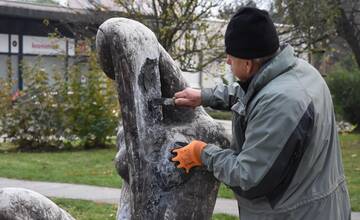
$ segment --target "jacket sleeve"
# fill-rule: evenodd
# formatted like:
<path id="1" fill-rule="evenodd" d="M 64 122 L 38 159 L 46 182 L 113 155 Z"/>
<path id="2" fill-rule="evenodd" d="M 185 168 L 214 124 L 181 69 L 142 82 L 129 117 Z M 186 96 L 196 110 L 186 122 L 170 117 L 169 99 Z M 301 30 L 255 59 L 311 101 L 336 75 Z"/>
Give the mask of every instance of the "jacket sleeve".
<path id="1" fill-rule="evenodd" d="M 201 91 L 202 102 L 200 103 L 205 107 L 211 107 L 215 109 L 222 110 L 230 110 L 232 105 L 236 102 L 238 97 L 240 97 L 243 93 L 243 91 L 240 86 L 236 81 L 235 83 L 228 85 L 221 84 L 213 88 L 209 88 L 203 89 Z"/>
<path id="2" fill-rule="evenodd" d="M 249 117 L 245 133 L 245 141 L 242 147 L 242 151 L 237 155 L 232 149 L 222 149 L 214 145 L 209 144 L 203 151 L 201 155 L 201 159 L 208 170 L 213 172 L 214 176 L 222 182 L 229 186 L 239 195 L 249 199 L 253 199 L 258 197 L 267 196 L 271 202 L 275 202 L 288 186 L 298 166 L 306 147 L 306 141 L 311 132 L 314 116 L 312 103 L 310 101 L 289 99 L 286 95 L 279 95 L 262 98 L 253 110 Z"/>

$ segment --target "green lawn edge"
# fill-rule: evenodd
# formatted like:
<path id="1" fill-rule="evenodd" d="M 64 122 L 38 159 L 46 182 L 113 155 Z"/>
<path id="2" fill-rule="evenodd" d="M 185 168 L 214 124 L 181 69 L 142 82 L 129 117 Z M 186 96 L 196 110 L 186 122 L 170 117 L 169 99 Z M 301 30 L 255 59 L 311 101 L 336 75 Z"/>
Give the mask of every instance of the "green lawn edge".
<path id="1" fill-rule="evenodd" d="M 52 201 L 65 210 L 77 220 L 112 220 L 116 219 L 117 205 L 106 204 L 93 202 L 82 200 L 67 199 L 59 198 L 50 198 Z M 215 214 L 212 216 L 212 220 L 235 220 L 239 218 L 237 217 L 225 214 Z"/>
<path id="2" fill-rule="evenodd" d="M 116 172 L 113 161 L 116 154 L 116 148 L 110 149 L 102 149 L 82 151 L 70 151 L 46 153 L 0 153 L 0 177 L 4 177 L 18 179 L 79 184 L 84 184 L 117 188 L 121 188 L 121 179 Z M 360 134 L 346 134 L 341 136 L 342 154 L 344 167 L 352 205 L 352 210 L 356 211 L 360 211 L 360 163 L 358 163 L 360 155 Z M 219 197 L 233 199 L 234 195 L 230 189 L 222 184 L 219 190 Z"/>

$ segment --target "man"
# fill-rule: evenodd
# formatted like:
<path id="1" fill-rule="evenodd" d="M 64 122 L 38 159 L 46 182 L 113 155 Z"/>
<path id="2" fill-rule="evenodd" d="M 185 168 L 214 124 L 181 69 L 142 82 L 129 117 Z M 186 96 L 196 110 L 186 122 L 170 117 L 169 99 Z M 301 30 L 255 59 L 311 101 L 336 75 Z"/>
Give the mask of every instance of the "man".
<path id="1" fill-rule="evenodd" d="M 331 96 L 325 82 L 315 68 L 303 60 L 295 57 L 293 49 L 290 45 L 279 47 L 279 40 L 274 26 L 267 12 L 255 8 L 243 7 L 230 20 L 225 35 L 225 44 L 227 56 L 227 62 L 231 67 L 233 73 L 240 81 L 231 86 L 220 85 L 212 89 L 197 90 L 188 88 L 175 94 L 175 103 L 179 106 L 195 107 L 201 105 L 233 112 L 232 128 L 233 136 L 232 144 L 228 150 L 214 145 L 195 140 L 185 147 L 173 150 L 176 155 L 172 160 L 179 163 L 178 168 L 185 168 L 188 172 L 192 167 L 204 165 L 220 181 L 224 183 L 234 191 L 238 201 L 241 220 L 273 219 L 285 220 L 345 220 L 350 219 L 351 212 L 349 198 L 345 180 Z"/>

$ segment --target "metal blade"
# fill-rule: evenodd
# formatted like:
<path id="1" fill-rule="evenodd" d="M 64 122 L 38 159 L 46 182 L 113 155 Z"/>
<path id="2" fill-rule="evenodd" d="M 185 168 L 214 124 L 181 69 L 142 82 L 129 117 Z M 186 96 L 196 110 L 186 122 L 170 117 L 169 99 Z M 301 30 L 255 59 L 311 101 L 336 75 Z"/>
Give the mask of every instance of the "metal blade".
<path id="1" fill-rule="evenodd" d="M 169 105 L 174 106 L 175 104 L 174 99 L 172 98 L 155 98 L 151 100 L 151 103 L 154 105 L 167 105 L 167 106 Z"/>

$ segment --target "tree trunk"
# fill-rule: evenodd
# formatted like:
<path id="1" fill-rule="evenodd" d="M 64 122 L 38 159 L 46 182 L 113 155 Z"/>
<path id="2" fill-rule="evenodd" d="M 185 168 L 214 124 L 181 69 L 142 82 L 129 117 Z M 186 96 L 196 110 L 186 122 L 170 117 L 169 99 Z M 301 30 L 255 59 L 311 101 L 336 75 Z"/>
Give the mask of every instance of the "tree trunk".
<path id="1" fill-rule="evenodd" d="M 360 69 L 360 12 L 360 5 L 357 1 L 351 0 L 337 0 L 339 7 L 339 15 L 336 22 L 336 27 L 338 34 L 346 40 L 353 52 L 357 63 Z"/>
<path id="2" fill-rule="evenodd" d="M 114 18 L 108 20 L 99 27 L 96 42 L 100 63 L 105 73 L 117 83 L 123 122 L 123 131 L 119 128 L 117 145 L 119 150 L 116 157 L 116 163 L 117 171 L 124 180 L 118 211 L 117 219 L 157 219 L 211 219 L 213 209 L 215 204 L 219 183 L 211 174 L 201 167 L 193 168 L 189 175 L 177 168 L 168 160 L 171 156 L 170 149 L 194 139 L 199 139 L 209 143 L 225 146 L 229 145 L 228 139 L 224 134 L 224 129 L 208 116 L 201 106 L 195 109 L 172 107 L 174 106 L 156 106 L 151 103 L 152 98 L 172 97 L 174 93 L 187 87 L 178 67 L 168 54 L 159 44 L 154 34 L 143 25 L 135 21 L 123 18 Z"/>

